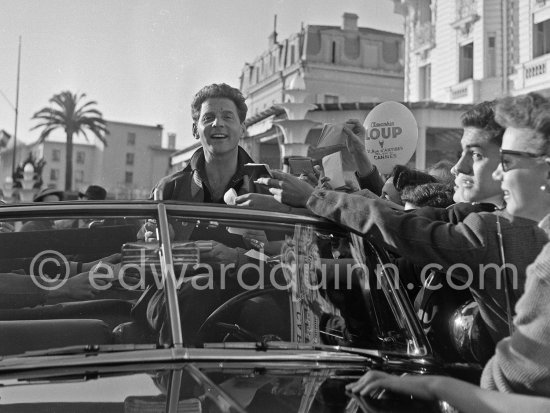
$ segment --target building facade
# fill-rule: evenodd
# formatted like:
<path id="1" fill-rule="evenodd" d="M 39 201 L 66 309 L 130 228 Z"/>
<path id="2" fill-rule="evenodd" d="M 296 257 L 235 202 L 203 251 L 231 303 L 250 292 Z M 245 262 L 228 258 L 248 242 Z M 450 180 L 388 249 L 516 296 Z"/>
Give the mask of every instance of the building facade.
<path id="1" fill-rule="evenodd" d="M 471 106 L 460 102 L 450 103 L 428 102 L 406 102 L 410 96 L 403 96 L 406 86 L 407 40 L 396 34 L 357 27 L 357 15 L 344 13 L 341 27 L 317 26 L 308 26 L 282 43 L 271 42 L 269 49 L 251 64 L 247 64 L 241 75 L 241 89 L 247 96 L 247 102 L 251 110 L 246 121 L 247 135 L 241 143 L 257 162 L 264 162 L 275 168 L 283 167 L 284 157 L 295 155 L 307 156 L 318 160 L 327 154 L 316 147 L 324 123 L 340 123 L 352 118 L 364 121 L 370 111 L 380 102 L 393 100 L 405 103 L 417 120 L 419 137 L 415 154 L 409 164 L 420 169 L 427 168 L 442 159 L 455 161 L 460 150 L 461 123 L 460 115 Z M 355 166 L 348 152 L 343 150 L 345 175 L 352 180 Z M 280 70 L 265 71 L 273 65 Z M 269 40 L 277 39 L 275 31 Z"/>
<path id="2" fill-rule="evenodd" d="M 100 185 L 107 189 L 109 199 L 134 199 L 147 198 L 152 188 L 157 181 L 169 172 L 169 157 L 176 149 L 170 144 L 175 142 L 175 137 L 168 139 L 169 147 L 162 147 L 163 126 L 159 125 L 152 126 L 113 121 L 106 121 L 108 133 L 105 137 L 107 146 L 91 135 L 89 141 L 80 135 L 74 137 L 73 158 L 73 182 L 71 186 L 74 190 L 83 190 L 90 184 Z M 60 134 L 52 134 L 45 142 L 26 145 L 18 144 L 17 153 L 18 162 L 22 161 L 31 151 L 36 159 L 43 158 L 46 162 L 42 175 L 44 186 L 59 188 L 65 188 L 65 138 Z M 11 158 L 13 149 L 8 145 L 0 154 L 2 165 L 0 179 L 4 182 L 6 177 L 11 175 Z"/>
<path id="3" fill-rule="evenodd" d="M 516 95 L 534 91 L 550 96 L 550 0 L 457 0 L 453 2 L 438 0 L 393 0 L 396 12 L 405 17 L 405 101 L 432 101 L 458 103 L 475 103 L 486 100 L 490 100 L 506 95 Z"/>
<path id="4" fill-rule="evenodd" d="M 343 13 L 341 26 L 308 25 L 285 40 L 278 41 L 276 30 L 269 36 L 268 47 L 264 53 L 245 65 L 240 76 L 240 88 L 247 98 L 249 109 L 249 116 L 254 116 L 276 104 L 289 101 L 290 97 L 286 93 L 297 74 L 304 80 L 308 93 L 306 103 L 325 103 L 366 102 L 390 100 L 403 100 L 403 35 L 358 26 L 358 15 L 350 13 Z"/>

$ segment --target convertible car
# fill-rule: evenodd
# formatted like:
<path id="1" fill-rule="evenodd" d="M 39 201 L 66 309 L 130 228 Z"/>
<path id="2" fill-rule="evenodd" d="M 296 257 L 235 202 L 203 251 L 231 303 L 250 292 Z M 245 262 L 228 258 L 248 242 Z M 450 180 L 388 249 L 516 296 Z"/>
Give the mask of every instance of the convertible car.
<path id="1" fill-rule="evenodd" d="M 445 374 L 476 382 L 481 371 L 478 363 L 436 349 L 416 316 L 407 290 L 402 286 L 393 252 L 386 251 L 373 239 L 309 215 L 285 214 L 226 206 L 155 201 L 109 202 L 73 202 L 8 205 L 0 206 L 0 407 L 3 412 L 335 412 L 382 411 L 455 411 L 444 403 L 428 403 L 382 391 L 364 398 L 346 393 L 345 386 L 373 368 L 397 374 Z"/>

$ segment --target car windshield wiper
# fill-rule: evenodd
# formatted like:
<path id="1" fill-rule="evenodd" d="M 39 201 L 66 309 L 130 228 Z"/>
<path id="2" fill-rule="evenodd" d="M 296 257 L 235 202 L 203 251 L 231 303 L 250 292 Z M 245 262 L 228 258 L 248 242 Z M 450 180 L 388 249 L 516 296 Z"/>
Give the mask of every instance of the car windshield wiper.
<path id="1" fill-rule="evenodd" d="M 110 344 L 104 345 L 91 344 L 87 345 L 79 345 L 53 348 L 44 350 L 37 350 L 29 351 L 19 354 L 3 356 L 0 360 L 12 358 L 34 357 L 47 356 L 69 355 L 86 354 L 95 354 L 104 353 L 121 352 L 158 349 L 159 346 L 152 344 Z"/>

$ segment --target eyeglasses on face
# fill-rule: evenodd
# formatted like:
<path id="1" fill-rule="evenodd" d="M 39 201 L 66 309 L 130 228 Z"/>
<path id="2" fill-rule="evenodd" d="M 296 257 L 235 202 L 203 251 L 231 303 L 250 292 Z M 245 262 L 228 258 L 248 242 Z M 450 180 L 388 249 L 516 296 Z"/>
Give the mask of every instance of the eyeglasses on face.
<path id="1" fill-rule="evenodd" d="M 500 161 L 503 172 L 507 172 L 517 167 L 517 158 L 529 158 L 534 159 L 539 158 L 543 158 L 546 156 L 524 151 L 518 151 L 512 150 L 500 149 Z"/>

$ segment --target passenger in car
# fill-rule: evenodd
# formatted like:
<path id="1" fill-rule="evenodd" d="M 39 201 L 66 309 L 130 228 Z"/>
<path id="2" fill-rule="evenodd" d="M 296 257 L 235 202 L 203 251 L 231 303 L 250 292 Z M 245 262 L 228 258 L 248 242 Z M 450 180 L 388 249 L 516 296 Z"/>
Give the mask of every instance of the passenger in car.
<path id="1" fill-rule="evenodd" d="M 254 163 L 251 157 L 238 144 L 245 131 L 244 121 L 246 117 L 247 109 L 244 97 L 240 91 L 225 84 L 213 84 L 204 87 L 194 96 L 191 106 L 193 125 L 193 135 L 202 145 L 193 155 L 188 165 L 182 170 L 160 180 L 152 191 L 161 193 L 162 199 L 169 200 L 223 204 L 238 199 L 240 206 L 255 206 L 260 204 L 265 208 L 281 212 L 289 212 L 291 208 L 277 202 L 263 186 L 255 184 L 251 178 L 246 175 L 243 168 L 246 163 Z M 178 292 L 180 307 L 186 321 L 183 331 L 188 333 L 186 339 L 190 345 L 194 342 L 193 334 L 212 310 L 220 304 L 220 291 L 215 289 L 200 291 L 194 289 L 191 283 L 187 283 Z M 238 267 L 244 264 L 244 255 L 239 249 L 214 241 L 212 250 L 207 253 L 210 260 L 226 264 L 233 263 Z M 163 336 L 165 327 L 164 294 L 160 291 L 153 296 L 148 305 L 147 320 L 152 327 Z M 193 225 L 171 222 L 174 240 L 188 240 L 196 229 Z M 137 237 L 150 241 L 156 239 L 156 223 L 149 221 Z"/>
<path id="2" fill-rule="evenodd" d="M 279 201 L 298 207 L 305 206 L 318 215 L 366 233 L 374 234 L 383 240 L 387 247 L 419 265 L 437 266 L 463 282 L 467 282 L 492 337 L 495 342 L 509 335 L 507 316 L 506 294 L 500 283 L 500 268 L 503 264 L 503 258 L 517 270 L 517 282 L 513 289 L 513 304 L 522 293 L 525 281 L 525 269 L 536 257 L 548 239 L 537 223 L 550 207 L 550 197 L 530 185 L 525 194 L 534 207 L 526 213 L 511 209 L 509 197 L 507 211 L 498 211 L 491 213 L 470 213 L 461 223 L 453 224 L 391 209 L 385 202 L 355 195 L 317 189 L 287 174 L 274 172 L 275 179 L 262 179 L 258 180 L 271 186 L 271 191 Z M 489 146 L 491 135 L 478 133 L 471 128 L 466 128 L 462 141 L 464 152 L 459 164 L 468 162 L 475 178 L 466 182 L 464 193 L 470 197 L 483 191 L 489 185 L 488 178 L 493 172 L 486 167 L 499 163 L 494 161 L 498 148 Z M 530 99 L 543 108 L 548 104 L 547 100 L 536 94 L 531 94 L 524 99 Z M 492 198 L 496 201 L 501 195 L 496 192 Z M 504 258 L 499 252 L 504 249 Z"/>
<path id="3" fill-rule="evenodd" d="M 193 136 L 201 142 L 201 147 L 194 152 L 188 165 L 182 170 L 161 179 L 152 191 L 162 190 L 162 199 L 196 202 L 217 203 L 225 203 L 224 196 L 227 192 L 233 190 L 239 195 L 251 192 L 266 194 L 265 188 L 257 185 L 244 174 L 243 167 L 245 163 L 255 163 L 245 150 L 238 145 L 246 130 L 244 124 L 248 108 L 245 102 L 245 98 L 239 90 L 226 84 L 212 84 L 204 87 L 195 94 L 191 106 L 191 113 L 193 122 L 192 129 Z M 283 210 L 288 208 L 279 206 L 273 202 L 273 206 Z"/>

